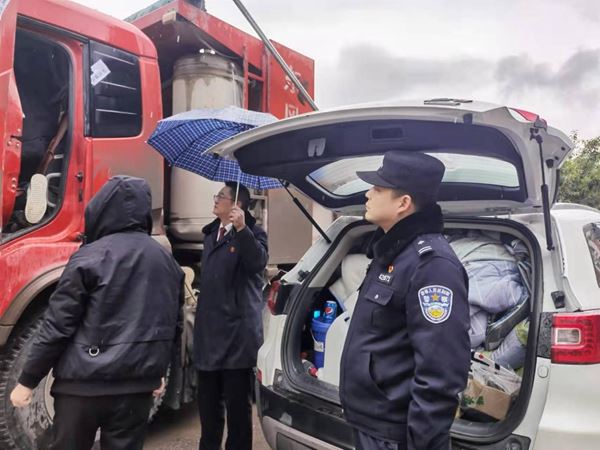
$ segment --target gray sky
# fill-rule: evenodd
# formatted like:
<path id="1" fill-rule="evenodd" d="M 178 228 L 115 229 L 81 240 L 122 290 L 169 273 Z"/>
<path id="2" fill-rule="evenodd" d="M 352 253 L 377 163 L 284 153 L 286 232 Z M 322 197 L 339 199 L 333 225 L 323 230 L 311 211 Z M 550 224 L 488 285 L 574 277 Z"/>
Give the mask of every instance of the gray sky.
<path id="1" fill-rule="evenodd" d="M 403 0 L 244 0 L 245 5 L 269 37 L 313 58 L 316 64 L 316 101 L 320 108 L 369 101 L 446 97 L 470 98 L 504 104 L 539 113 L 551 124 L 567 132 L 577 129 L 582 137 L 600 136 L 600 4 L 595 0 Z M 151 0 L 76 0 L 121 19 L 151 4 Z M 205 0 L 208 12 L 248 32 L 253 32 L 231 0 Z"/>

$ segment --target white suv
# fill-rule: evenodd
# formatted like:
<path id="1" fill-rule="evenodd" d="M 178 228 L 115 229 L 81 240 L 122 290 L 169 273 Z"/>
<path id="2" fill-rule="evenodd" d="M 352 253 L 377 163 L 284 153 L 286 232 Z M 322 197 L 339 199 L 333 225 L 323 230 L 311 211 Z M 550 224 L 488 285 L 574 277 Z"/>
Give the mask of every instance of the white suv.
<path id="1" fill-rule="evenodd" d="M 451 431 L 454 449 L 583 449 L 600 449 L 600 212 L 587 207 L 555 203 L 560 167 L 573 145 L 565 134 L 548 126 L 536 115 L 515 109 L 466 100 L 436 99 L 423 102 L 392 106 L 371 106 L 308 114 L 255 129 L 215 146 L 215 153 L 237 159 L 245 172 L 282 179 L 339 216 L 294 268 L 271 286 L 264 343 L 258 357 L 257 396 L 263 431 L 271 447 L 279 449 L 354 449 L 351 430 L 344 420 L 338 394 L 339 359 L 357 291 L 366 267 L 365 244 L 375 227 L 361 219 L 366 185 L 355 176 L 356 170 L 376 170 L 387 150 L 427 152 L 441 160 L 447 168 L 439 194 L 447 236 L 470 275 L 471 340 L 474 351 L 471 376 Z M 325 332 L 315 326 L 327 300 L 336 302 L 337 317 Z M 512 387 L 501 384 L 500 375 L 507 374 Z M 480 379 L 481 360 L 488 374 Z"/>

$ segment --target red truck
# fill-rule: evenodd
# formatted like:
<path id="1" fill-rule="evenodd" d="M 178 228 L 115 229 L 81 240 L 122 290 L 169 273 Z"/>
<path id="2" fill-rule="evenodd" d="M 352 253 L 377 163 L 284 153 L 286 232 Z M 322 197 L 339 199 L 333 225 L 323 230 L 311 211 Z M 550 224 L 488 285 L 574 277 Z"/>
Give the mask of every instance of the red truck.
<path id="1" fill-rule="evenodd" d="M 165 166 L 163 159 L 145 143 L 160 118 L 188 109 L 236 104 L 250 109 L 270 112 L 280 118 L 312 110 L 259 40 L 214 17 L 185 0 L 163 1 L 132 17 L 130 24 L 66 0 L 0 0 L 0 283 L 0 449 L 45 449 L 53 413 L 50 391 L 51 377 L 44 380 L 36 391 L 32 407 L 15 411 L 8 399 L 49 299 L 70 255 L 80 246 L 84 224 L 84 210 L 88 201 L 111 175 L 124 174 L 143 177 L 150 183 L 153 193 L 154 235 L 170 247 L 183 266 L 197 264 L 202 247 L 201 225 L 210 219 L 209 203 L 215 187 L 198 177 Z M 282 193 L 256 193 L 257 203 L 267 207 L 256 210 L 269 229 L 274 264 L 292 263 L 311 242 L 311 227 L 297 228 L 293 245 L 279 246 L 277 233 L 290 232 L 286 222 L 276 225 L 275 220 L 303 223 Z M 274 44 L 312 97 L 314 90 L 314 61 L 282 45 Z M 190 399 L 183 385 L 173 382 L 165 400 L 174 407 Z M 45 178 L 48 193 L 41 198 L 32 176 Z M 185 378 L 180 369 L 171 372 L 172 381 Z M 276 208 L 279 214 L 264 214 Z M 282 215 L 279 208 L 290 208 Z"/>

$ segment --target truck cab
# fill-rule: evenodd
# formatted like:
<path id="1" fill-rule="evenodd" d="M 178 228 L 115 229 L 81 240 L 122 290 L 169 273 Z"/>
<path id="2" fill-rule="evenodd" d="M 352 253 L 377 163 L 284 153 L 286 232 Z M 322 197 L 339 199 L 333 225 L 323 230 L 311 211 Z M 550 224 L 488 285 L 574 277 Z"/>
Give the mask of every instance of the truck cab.
<path id="1" fill-rule="evenodd" d="M 68 259 L 82 245 L 85 206 L 110 176 L 121 174 L 143 177 L 151 186 L 153 198 L 153 234 L 189 262 L 199 258 L 203 241 L 196 231 L 197 210 L 185 217 L 186 207 L 173 205 L 172 199 L 211 197 L 214 191 L 197 179 L 175 174 L 146 142 L 159 120 L 181 108 L 205 107 L 209 100 L 217 107 L 219 89 L 197 91 L 195 104 L 176 94 L 186 79 L 202 80 L 202 74 L 187 73 L 182 68 L 186 58 L 196 64 L 203 59 L 228 58 L 227 73 L 238 93 L 239 106 L 271 112 L 280 117 L 310 110 L 289 87 L 281 69 L 273 68 L 261 41 L 215 18 L 187 1 L 160 2 L 125 22 L 66 0 L 11 0 L 0 2 L 0 249 L 0 361 L 0 448 L 44 448 L 53 414 L 49 375 L 34 392 L 34 407 L 18 411 L 9 406 L 8 398 L 52 293 Z M 280 46 L 297 68 L 313 94 L 313 60 Z M 267 195 L 257 192 L 258 201 L 269 202 Z M 213 80 L 221 74 L 208 70 Z M 231 102 L 231 97 L 221 97 L 221 103 Z"/>

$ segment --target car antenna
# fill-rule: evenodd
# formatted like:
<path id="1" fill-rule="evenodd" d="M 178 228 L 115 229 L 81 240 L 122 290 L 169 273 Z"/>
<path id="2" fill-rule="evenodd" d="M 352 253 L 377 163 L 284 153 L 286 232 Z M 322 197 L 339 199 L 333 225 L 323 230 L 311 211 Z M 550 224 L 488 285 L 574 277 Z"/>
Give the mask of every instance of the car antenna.
<path id="1" fill-rule="evenodd" d="M 550 251 L 554 249 L 553 239 L 552 239 L 551 216 L 550 211 L 549 190 L 546 181 L 543 152 L 543 139 L 540 133 L 540 129 L 546 129 L 545 122 L 538 117 L 534 123 L 534 126 L 530 128 L 530 140 L 534 140 L 538 143 L 541 167 L 542 181 L 541 191 L 542 195 L 542 203 L 545 229 L 547 248 Z M 549 167 L 553 167 L 550 164 Z"/>

